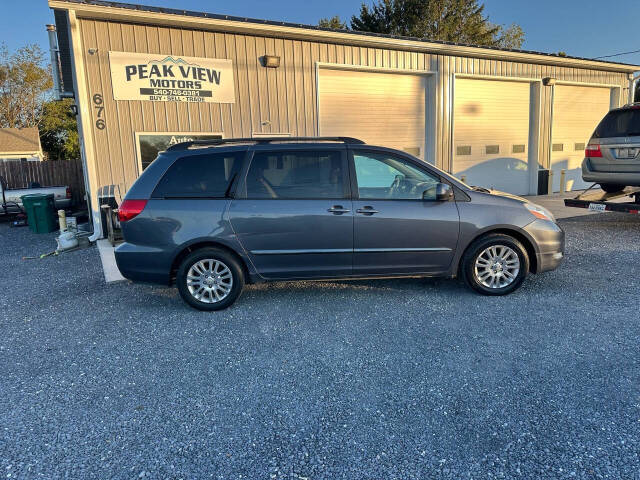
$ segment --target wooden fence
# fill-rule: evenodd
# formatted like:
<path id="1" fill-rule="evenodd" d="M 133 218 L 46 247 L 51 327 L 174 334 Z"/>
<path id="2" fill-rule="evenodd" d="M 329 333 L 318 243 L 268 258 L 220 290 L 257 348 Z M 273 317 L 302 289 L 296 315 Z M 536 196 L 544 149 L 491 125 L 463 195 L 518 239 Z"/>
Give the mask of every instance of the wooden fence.
<path id="1" fill-rule="evenodd" d="M 9 189 L 13 189 L 28 188 L 31 183 L 38 182 L 42 187 L 51 186 L 69 186 L 71 189 L 74 205 L 81 205 L 84 201 L 85 192 L 82 165 L 81 160 L 38 161 L 24 161 L 20 160 L 0 161 L 0 176 L 4 178 Z"/>

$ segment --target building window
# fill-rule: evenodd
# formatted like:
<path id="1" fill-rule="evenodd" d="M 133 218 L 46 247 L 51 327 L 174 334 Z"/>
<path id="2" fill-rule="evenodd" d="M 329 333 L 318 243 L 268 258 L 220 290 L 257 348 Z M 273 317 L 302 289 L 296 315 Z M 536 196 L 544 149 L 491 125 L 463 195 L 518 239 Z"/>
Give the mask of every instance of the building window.
<path id="1" fill-rule="evenodd" d="M 155 160 L 159 153 L 164 151 L 171 146 L 184 142 L 198 140 L 204 140 L 221 139 L 223 136 L 219 133 L 184 133 L 156 132 L 145 133 L 137 132 L 136 136 L 139 170 L 140 174 L 144 170 Z"/>
<path id="2" fill-rule="evenodd" d="M 552 145 L 552 151 L 556 152 L 560 152 L 564 151 L 564 144 L 562 143 L 556 143 Z"/>
<path id="3" fill-rule="evenodd" d="M 456 150 L 456 154 L 460 156 L 471 155 L 471 146 L 457 146 Z"/>
<path id="4" fill-rule="evenodd" d="M 524 144 L 517 144 L 512 146 L 512 153 L 524 153 L 526 149 L 526 145 Z"/>
<path id="5" fill-rule="evenodd" d="M 500 149 L 499 145 L 486 145 L 485 150 L 486 154 L 489 155 L 498 154 L 500 153 Z"/>
<path id="6" fill-rule="evenodd" d="M 585 150 L 585 143 L 575 143 L 574 148 L 575 151 L 580 151 Z"/>

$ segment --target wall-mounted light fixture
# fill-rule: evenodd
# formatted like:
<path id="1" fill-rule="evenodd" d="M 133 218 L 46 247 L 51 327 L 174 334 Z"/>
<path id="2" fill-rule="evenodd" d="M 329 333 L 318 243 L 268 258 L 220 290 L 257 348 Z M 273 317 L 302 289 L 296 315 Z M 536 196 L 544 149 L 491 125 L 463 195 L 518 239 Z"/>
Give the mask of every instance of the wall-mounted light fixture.
<path id="1" fill-rule="evenodd" d="M 91 55 L 95 55 L 97 53 L 98 49 L 96 48 L 90 48 L 89 47 L 88 52 Z"/>
<path id="2" fill-rule="evenodd" d="M 553 77 L 546 77 L 542 79 L 542 81 L 544 86 L 551 86 L 555 85 L 557 79 Z"/>
<path id="3" fill-rule="evenodd" d="M 268 68 L 278 68 L 280 65 L 280 58 L 279 56 L 271 55 L 265 55 L 261 57 L 262 66 Z"/>

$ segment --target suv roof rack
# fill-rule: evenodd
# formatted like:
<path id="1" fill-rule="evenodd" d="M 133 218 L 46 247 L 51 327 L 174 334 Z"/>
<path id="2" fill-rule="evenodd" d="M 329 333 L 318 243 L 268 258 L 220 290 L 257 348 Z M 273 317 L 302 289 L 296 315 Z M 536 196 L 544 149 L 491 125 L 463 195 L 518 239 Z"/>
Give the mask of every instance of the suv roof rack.
<path id="1" fill-rule="evenodd" d="M 227 144 L 242 143 L 252 143 L 259 144 L 277 142 L 322 142 L 326 141 L 337 142 L 341 142 L 347 144 L 366 144 L 362 140 L 351 137 L 260 137 L 256 138 L 232 138 L 222 139 L 196 140 L 179 143 L 167 148 L 167 151 L 184 150 L 194 147 L 198 147 L 215 146 Z"/>

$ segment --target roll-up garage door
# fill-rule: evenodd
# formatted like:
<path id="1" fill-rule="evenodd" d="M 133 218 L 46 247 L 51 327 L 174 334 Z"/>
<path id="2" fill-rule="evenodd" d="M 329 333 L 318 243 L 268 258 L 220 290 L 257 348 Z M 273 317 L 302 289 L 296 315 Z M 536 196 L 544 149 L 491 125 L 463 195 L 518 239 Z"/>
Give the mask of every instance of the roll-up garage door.
<path id="1" fill-rule="evenodd" d="M 425 137 L 426 86 L 427 82 L 425 75 L 358 71 L 321 68 L 319 72 L 318 86 L 319 106 L 319 135 L 324 136 L 349 136 L 358 138 L 368 143 L 400 149 L 424 159 Z"/>
<path id="2" fill-rule="evenodd" d="M 584 157 L 585 146 L 596 127 L 609 110 L 611 103 L 611 88 L 589 87 L 567 85 L 555 85 L 554 89 L 551 158 L 551 167 L 554 173 L 554 191 L 559 191 L 561 171 L 565 170 L 566 190 L 572 190 L 586 188 L 589 184 L 581 180 L 581 164 Z"/>
<path id="3" fill-rule="evenodd" d="M 464 176 L 469 184 L 516 194 L 530 194 L 530 181 L 528 155 L 529 146 L 531 93 L 531 83 L 522 82 L 461 78 L 456 78 L 454 89 L 454 129 L 453 174 L 459 178 Z"/>

